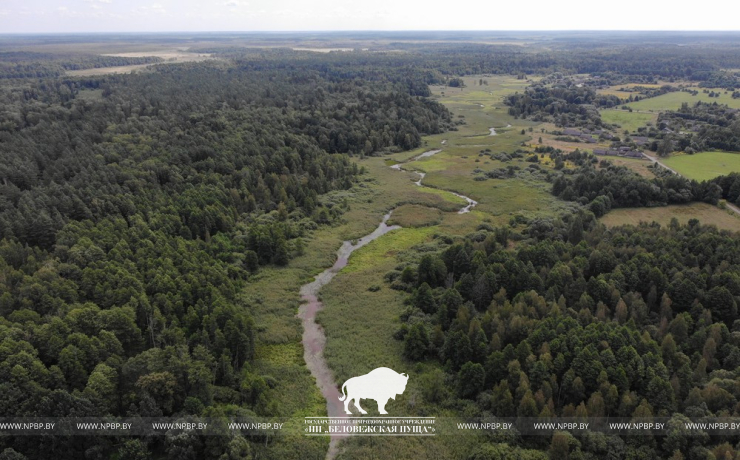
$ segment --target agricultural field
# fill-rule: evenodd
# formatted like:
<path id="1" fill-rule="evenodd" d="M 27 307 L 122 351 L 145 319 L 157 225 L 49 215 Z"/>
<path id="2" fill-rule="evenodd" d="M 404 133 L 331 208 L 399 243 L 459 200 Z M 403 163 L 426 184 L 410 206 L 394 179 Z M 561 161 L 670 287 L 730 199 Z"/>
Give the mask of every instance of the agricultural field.
<path id="1" fill-rule="evenodd" d="M 678 110 L 684 102 L 693 105 L 699 101 L 711 103 L 725 104 L 732 108 L 736 108 L 740 109 L 740 99 L 732 99 L 731 93 L 719 88 L 695 88 L 700 92 L 695 96 L 687 92 L 680 91 L 668 93 L 657 97 L 644 99 L 639 101 L 625 104 L 634 110 L 658 112 L 669 110 Z M 719 97 L 709 97 L 708 93 L 703 93 L 704 89 L 720 93 Z"/>
<path id="2" fill-rule="evenodd" d="M 616 124 L 620 125 L 620 133 L 626 130 L 631 133 L 636 132 L 638 128 L 646 126 L 647 123 L 654 123 L 657 119 L 657 114 L 655 113 L 631 112 L 622 110 L 608 109 L 600 112 L 601 117 L 603 122 L 611 124 Z"/>
<path id="3" fill-rule="evenodd" d="M 674 155 L 661 160 L 662 163 L 674 169 L 680 174 L 688 178 L 700 181 L 710 179 L 733 172 L 740 171 L 740 153 L 712 151 L 710 152 L 699 152 L 692 155 L 684 154 Z"/>
<path id="4" fill-rule="evenodd" d="M 702 224 L 718 226 L 718 228 L 736 231 L 740 226 L 740 216 L 732 212 L 704 203 L 693 203 L 685 205 L 676 205 L 648 208 L 623 208 L 613 210 L 599 220 L 608 227 L 623 225 L 637 225 L 643 222 L 647 223 L 656 222 L 664 226 L 669 225 L 672 218 L 676 218 L 681 224 L 685 224 L 692 218 L 698 219 Z"/>

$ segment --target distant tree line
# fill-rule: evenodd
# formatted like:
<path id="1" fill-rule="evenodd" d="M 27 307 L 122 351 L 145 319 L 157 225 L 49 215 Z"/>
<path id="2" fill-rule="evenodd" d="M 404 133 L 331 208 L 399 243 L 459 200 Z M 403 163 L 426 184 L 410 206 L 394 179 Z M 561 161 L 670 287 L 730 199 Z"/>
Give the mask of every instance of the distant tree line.
<path id="1" fill-rule="evenodd" d="M 316 54 L 282 49 L 248 49 L 226 45 L 198 48 L 193 52 L 205 52 L 232 59 L 248 59 L 254 61 L 269 61 L 284 60 L 288 57 L 295 61 L 312 61 L 317 66 L 324 66 L 329 63 L 360 68 L 374 67 L 378 71 L 391 68 L 416 69 L 426 72 L 433 83 L 444 83 L 444 76 L 492 74 L 525 75 L 546 75 L 556 72 L 605 76 L 616 81 L 626 78 L 627 82 L 638 81 L 654 84 L 656 77 L 688 79 L 701 82 L 714 80 L 722 69 L 740 69 L 740 55 L 733 43 L 702 43 L 695 46 L 681 46 L 655 43 L 648 47 L 643 44 L 613 43 L 606 40 L 581 46 L 569 39 L 558 43 L 548 43 L 547 48 L 529 45 L 524 50 L 521 46 L 448 43 L 394 43 L 395 47 L 403 49 L 404 53 L 381 51 Z"/>
<path id="2" fill-rule="evenodd" d="M 164 59 L 154 56 L 132 57 L 98 55 L 90 54 L 68 54 L 46 53 L 19 51 L 0 51 L 0 79 L 31 78 L 45 78 L 62 76 L 67 70 L 75 70 L 129 65 L 163 63 Z"/>

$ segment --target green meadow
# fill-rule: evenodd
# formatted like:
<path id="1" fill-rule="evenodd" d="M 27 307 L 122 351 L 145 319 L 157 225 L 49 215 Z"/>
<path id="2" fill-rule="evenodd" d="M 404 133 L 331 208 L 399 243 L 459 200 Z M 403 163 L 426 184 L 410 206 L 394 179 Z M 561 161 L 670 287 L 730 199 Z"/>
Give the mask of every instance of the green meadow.
<path id="1" fill-rule="evenodd" d="M 626 104 L 634 110 L 650 111 L 678 110 L 684 102 L 693 105 L 699 101 L 711 103 L 725 104 L 732 108 L 736 108 L 740 109 L 740 99 L 733 99 L 730 92 L 726 92 L 724 89 L 710 88 L 705 88 L 710 91 L 719 92 L 719 97 L 709 97 L 708 93 L 703 93 L 703 88 L 696 88 L 700 92 L 695 96 L 686 92 L 680 91 L 668 93 L 653 98 L 649 98 Z"/>
<path id="2" fill-rule="evenodd" d="M 699 181 L 711 179 L 732 172 L 736 172 L 740 171 L 740 153 L 725 152 L 717 151 L 709 151 L 705 152 L 699 152 L 692 155 L 686 154 L 682 154 L 671 156 L 661 161 L 682 175 L 690 179 L 694 179 Z"/>
<path id="3" fill-rule="evenodd" d="M 740 216 L 730 211 L 704 203 L 696 203 L 647 208 L 625 208 L 613 210 L 599 220 L 608 227 L 623 225 L 637 225 L 643 222 L 647 223 L 656 222 L 664 226 L 669 225 L 672 218 L 676 218 L 680 223 L 685 225 L 691 218 L 697 218 L 702 224 L 718 226 L 718 228 L 736 231 L 740 226 Z"/>
<path id="4" fill-rule="evenodd" d="M 617 166 L 624 166 L 632 170 L 642 176 L 651 179 L 656 176 L 648 166 L 652 165 L 652 162 L 646 159 L 642 159 L 625 157 L 619 157 L 614 156 L 604 159 L 608 162 Z"/>
<path id="5" fill-rule="evenodd" d="M 603 122 L 611 124 L 616 124 L 620 126 L 620 132 L 627 130 L 632 133 L 637 131 L 638 128 L 645 126 L 649 122 L 655 122 L 657 118 L 657 114 L 638 112 L 632 112 L 621 110 L 610 109 L 606 110 L 602 110 L 600 114 Z"/>

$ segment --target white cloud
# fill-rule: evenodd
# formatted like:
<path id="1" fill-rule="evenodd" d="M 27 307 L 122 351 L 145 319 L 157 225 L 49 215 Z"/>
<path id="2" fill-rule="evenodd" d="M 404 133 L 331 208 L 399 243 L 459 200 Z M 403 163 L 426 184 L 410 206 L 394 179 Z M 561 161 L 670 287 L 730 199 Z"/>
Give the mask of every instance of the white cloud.
<path id="1" fill-rule="evenodd" d="M 148 6 L 142 6 L 132 10 L 133 13 L 142 16 L 146 16 L 154 14 L 163 15 L 167 13 L 167 12 L 163 5 L 159 3 L 154 3 Z"/>

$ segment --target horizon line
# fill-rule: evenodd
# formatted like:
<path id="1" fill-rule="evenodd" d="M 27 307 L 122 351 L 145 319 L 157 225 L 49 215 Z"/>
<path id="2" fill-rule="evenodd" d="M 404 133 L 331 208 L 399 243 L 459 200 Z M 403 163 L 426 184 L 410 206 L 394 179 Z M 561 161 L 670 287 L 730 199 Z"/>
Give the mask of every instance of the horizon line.
<path id="1" fill-rule="evenodd" d="M 0 36 L 39 35 L 103 35 L 126 34 L 194 34 L 198 33 L 205 34 L 305 34 L 328 33 L 438 33 L 442 32 L 455 33 L 616 33 L 711 33 L 715 34 L 740 33 L 740 29 L 731 30 L 727 29 L 720 30 L 704 29 L 468 29 L 364 29 L 348 30 L 335 29 L 331 30 L 204 30 L 142 31 L 123 30 L 119 31 L 87 31 L 13 32 L 0 32 Z"/>

